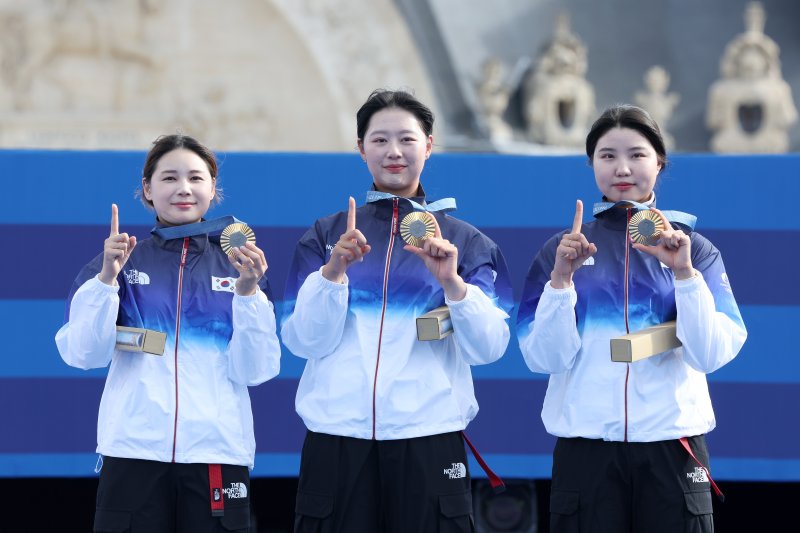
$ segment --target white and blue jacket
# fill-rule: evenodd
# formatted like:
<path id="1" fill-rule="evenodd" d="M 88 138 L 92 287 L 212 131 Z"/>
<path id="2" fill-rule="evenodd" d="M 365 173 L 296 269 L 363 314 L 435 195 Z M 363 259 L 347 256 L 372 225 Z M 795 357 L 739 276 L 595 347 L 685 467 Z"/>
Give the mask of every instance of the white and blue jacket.
<path id="1" fill-rule="evenodd" d="M 417 256 L 404 250 L 398 227 L 402 218 L 414 209 L 407 199 L 393 198 L 372 202 L 357 208 L 357 226 L 372 247 L 362 262 L 350 265 L 343 285 L 326 280 L 319 272 L 346 228 L 346 211 L 318 220 L 299 241 L 289 273 L 285 295 L 287 310 L 281 331 L 283 342 L 295 355 L 308 359 L 296 395 L 296 409 L 310 431 L 366 439 L 388 440 L 410 438 L 463 430 L 478 412 L 469 366 L 493 362 L 503 355 L 510 337 L 507 321 L 512 300 L 506 265 L 498 246 L 473 226 L 441 213 L 434 213 L 444 237 L 458 248 L 458 273 L 468 285 L 466 297 L 458 302 L 447 301 L 440 285 Z M 455 333 L 439 341 L 418 341 L 416 337 L 416 317 L 445 303 L 449 306 Z"/>
<path id="2" fill-rule="evenodd" d="M 687 280 L 675 280 L 672 272 L 655 258 L 630 247 L 626 228 L 632 209 L 612 208 L 598 215 L 596 220 L 581 226 L 587 240 L 596 244 L 598 252 L 573 275 L 573 285 L 565 289 L 553 289 L 549 281 L 562 231 L 547 241 L 535 258 L 527 276 L 517 320 L 519 344 L 528 367 L 534 372 L 551 374 L 541 416 L 547 432 L 560 437 L 580 437 L 613 441 L 651 442 L 704 434 L 716 426 L 705 375 L 719 368 L 735 357 L 747 336 L 719 251 L 699 233 L 690 233 L 692 264 L 699 274 Z M 681 347 L 632 363 L 611 362 L 609 339 L 675 319 Z"/>
<path id="3" fill-rule="evenodd" d="M 117 286 L 107 285 L 96 279 L 102 265 L 102 253 L 82 269 L 73 286 L 67 305 L 66 322 L 55 337 L 59 351 L 66 364 L 83 369 L 110 367 L 99 407 L 97 452 L 108 456 L 183 463 L 229 464 L 253 467 L 255 444 L 248 386 L 257 385 L 279 374 L 280 351 L 274 311 L 265 277 L 255 295 L 242 297 L 233 292 L 238 272 L 231 266 L 217 239 L 204 235 L 168 240 L 155 235 L 138 243 L 117 279 Z M 157 330 L 167 334 L 164 356 L 115 350 L 116 325 Z"/>

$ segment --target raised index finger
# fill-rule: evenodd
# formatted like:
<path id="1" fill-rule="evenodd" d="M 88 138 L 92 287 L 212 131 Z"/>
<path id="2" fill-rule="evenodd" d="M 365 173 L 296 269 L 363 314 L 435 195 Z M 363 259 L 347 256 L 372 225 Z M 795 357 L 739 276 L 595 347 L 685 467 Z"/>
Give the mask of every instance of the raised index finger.
<path id="1" fill-rule="evenodd" d="M 571 233 L 580 233 L 581 228 L 582 224 L 583 212 L 583 206 L 582 202 L 579 198 L 576 202 L 576 208 Z"/>
<path id="2" fill-rule="evenodd" d="M 349 197 L 349 203 L 347 219 L 347 226 L 346 231 L 349 232 L 356 229 L 356 205 L 355 201 L 353 197 Z"/>
<path id="3" fill-rule="evenodd" d="M 117 204 L 112 204 L 111 209 L 111 219 L 110 232 L 110 236 L 114 236 L 119 234 L 118 209 Z"/>

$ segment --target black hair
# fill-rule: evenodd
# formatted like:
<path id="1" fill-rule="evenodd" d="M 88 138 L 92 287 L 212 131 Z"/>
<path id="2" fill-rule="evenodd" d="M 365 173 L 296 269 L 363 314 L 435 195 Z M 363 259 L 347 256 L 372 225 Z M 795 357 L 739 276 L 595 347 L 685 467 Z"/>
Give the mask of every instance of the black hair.
<path id="1" fill-rule="evenodd" d="M 657 123 L 644 109 L 633 105 L 625 104 L 617 104 L 606 109 L 593 124 L 586 138 L 586 152 L 591 165 L 596 146 L 600 138 L 612 128 L 628 128 L 636 131 L 645 137 L 650 142 L 656 153 L 658 162 L 663 170 L 668 162 L 663 136 Z"/>
<path id="2" fill-rule="evenodd" d="M 410 93 L 402 90 L 395 91 L 383 89 L 379 89 L 372 92 L 356 114 L 357 124 L 357 139 L 363 140 L 372 117 L 378 111 L 392 107 L 406 110 L 415 116 L 422 130 L 426 136 L 432 135 L 434 120 L 434 115 L 430 108 L 423 104 Z"/>
<path id="3" fill-rule="evenodd" d="M 218 165 L 216 157 L 213 151 L 192 137 L 181 134 L 159 136 L 154 142 L 146 157 L 145 163 L 142 174 L 143 183 L 149 184 L 159 161 L 166 154 L 177 149 L 185 149 L 193 152 L 205 162 L 214 183 L 215 193 L 213 203 L 219 203 L 222 199 L 222 189 L 217 186 Z M 153 207 L 153 203 L 144 196 L 141 186 L 136 192 L 136 196 L 148 207 Z"/>

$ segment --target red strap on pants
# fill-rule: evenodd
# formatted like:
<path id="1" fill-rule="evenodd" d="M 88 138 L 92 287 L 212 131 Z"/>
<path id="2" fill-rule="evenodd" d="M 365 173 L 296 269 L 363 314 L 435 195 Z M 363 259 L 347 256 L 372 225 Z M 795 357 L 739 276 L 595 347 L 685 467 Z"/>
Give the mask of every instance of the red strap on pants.
<path id="1" fill-rule="evenodd" d="M 491 485 L 495 493 L 500 493 L 504 492 L 506 488 L 504 483 L 500 477 L 495 473 L 492 470 L 484 460 L 478 451 L 466 435 L 466 433 L 462 430 L 462 436 L 472 452 L 473 455 L 488 477 Z"/>
<path id="2" fill-rule="evenodd" d="M 700 462 L 692 451 L 689 445 L 687 437 L 679 438 L 679 441 L 684 448 L 700 467 L 704 470 L 715 493 L 721 502 L 724 502 L 725 498 L 724 495 L 719 488 L 712 478 L 709 470 Z"/>
<path id="3" fill-rule="evenodd" d="M 209 484 L 210 494 L 211 512 L 212 516 L 224 516 L 224 499 L 222 483 L 221 464 L 208 464 L 209 476 Z"/>

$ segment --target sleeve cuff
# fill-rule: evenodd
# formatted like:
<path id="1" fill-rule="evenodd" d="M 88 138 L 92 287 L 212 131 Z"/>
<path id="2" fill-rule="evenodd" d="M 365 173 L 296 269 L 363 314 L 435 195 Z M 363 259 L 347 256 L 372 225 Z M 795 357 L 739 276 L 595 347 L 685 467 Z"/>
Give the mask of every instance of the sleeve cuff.
<path id="1" fill-rule="evenodd" d="M 682 280 L 674 279 L 674 285 L 676 292 L 689 292 L 695 289 L 704 283 L 704 279 L 701 273 L 695 269 L 692 277 Z"/>
<path id="2" fill-rule="evenodd" d="M 120 288 L 119 284 L 113 285 L 108 285 L 99 280 L 99 273 L 85 283 L 94 289 L 110 293 L 118 293 Z"/>
<path id="3" fill-rule="evenodd" d="M 543 292 L 549 294 L 552 298 L 559 299 L 567 299 L 571 297 L 576 292 L 574 283 L 571 283 L 568 287 L 559 289 L 552 287 L 550 279 L 545 284 Z"/>
<path id="4" fill-rule="evenodd" d="M 465 295 L 461 300 L 455 301 L 450 300 L 445 294 L 445 304 L 450 308 L 457 308 L 460 306 L 465 305 L 466 302 L 471 299 L 472 291 L 477 290 L 481 290 L 466 282 L 466 291 Z"/>
<path id="5" fill-rule="evenodd" d="M 347 291 L 349 284 L 349 278 L 345 272 L 344 278 L 342 283 L 337 283 L 333 281 L 329 280 L 322 275 L 322 266 L 314 275 L 318 278 L 317 283 L 319 287 L 324 289 L 336 291 Z"/>

